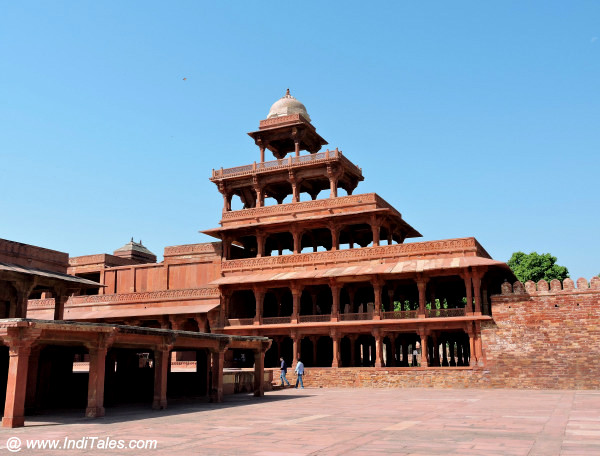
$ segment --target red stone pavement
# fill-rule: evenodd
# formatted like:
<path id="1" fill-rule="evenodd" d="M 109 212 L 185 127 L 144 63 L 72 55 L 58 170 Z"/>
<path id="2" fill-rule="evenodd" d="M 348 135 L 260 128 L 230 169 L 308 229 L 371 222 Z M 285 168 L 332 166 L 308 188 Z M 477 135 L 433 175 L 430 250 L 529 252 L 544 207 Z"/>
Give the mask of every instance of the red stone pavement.
<path id="1" fill-rule="evenodd" d="M 457 390 L 413 389 L 324 389 L 307 387 L 303 390 L 290 389 L 268 392 L 263 399 L 244 394 L 227 396 L 223 404 L 212 404 L 197 400 L 171 400 L 166 411 L 153 411 L 142 404 L 107 408 L 107 416 L 99 419 L 84 419 L 80 410 L 29 417 L 24 428 L 0 430 L 0 454 L 10 454 L 5 445 L 9 437 L 19 437 L 25 446 L 26 439 L 78 439 L 95 436 L 114 439 L 157 439 L 156 450 L 54 450 L 22 450 L 17 454 L 88 454 L 253 455 L 260 456 L 396 454 L 425 455 L 600 455 L 600 391 L 498 390 L 463 389 Z"/>

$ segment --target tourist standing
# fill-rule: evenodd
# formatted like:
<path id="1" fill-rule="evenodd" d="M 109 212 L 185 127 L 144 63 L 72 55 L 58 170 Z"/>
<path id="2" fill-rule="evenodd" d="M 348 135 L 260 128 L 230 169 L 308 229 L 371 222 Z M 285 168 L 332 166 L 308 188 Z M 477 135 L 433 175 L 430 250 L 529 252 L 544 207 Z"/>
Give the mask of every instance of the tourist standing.
<path id="1" fill-rule="evenodd" d="M 280 372 L 281 386 L 284 386 L 284 382 L 287 383 L 287 386 L 291 386 L 289 382 L 286 377 L 287 367 L 287 365 L 283 357 L 280 357 L 281 366 L 280 367 Z"/>
<path id="2" fill-rule="evenodd" d="M 304 365 L 299 357 L 295 370 L 296 375 L 297 373 L 297 378 L 295 388 L 298 388 L 299 383 L 302 389 L 304 388 L 303 384 L 304 366 Z"/>

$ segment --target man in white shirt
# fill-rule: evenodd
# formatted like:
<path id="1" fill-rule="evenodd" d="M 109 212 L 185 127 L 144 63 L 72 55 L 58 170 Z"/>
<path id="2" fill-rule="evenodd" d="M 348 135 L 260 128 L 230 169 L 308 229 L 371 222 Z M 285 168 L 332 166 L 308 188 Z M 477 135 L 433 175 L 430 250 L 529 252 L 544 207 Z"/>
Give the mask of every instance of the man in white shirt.
<path id="1" fill-rule="evenodd" d="M 304 366 L 304 365 L 300 359 L 298 359 L 297 364 L 295 368 L 295 373 L 297 374 L 297 378 L 295 388 L 298 388 L 299 383 L 302 389 L 304 388 L 303 384 Z"/>

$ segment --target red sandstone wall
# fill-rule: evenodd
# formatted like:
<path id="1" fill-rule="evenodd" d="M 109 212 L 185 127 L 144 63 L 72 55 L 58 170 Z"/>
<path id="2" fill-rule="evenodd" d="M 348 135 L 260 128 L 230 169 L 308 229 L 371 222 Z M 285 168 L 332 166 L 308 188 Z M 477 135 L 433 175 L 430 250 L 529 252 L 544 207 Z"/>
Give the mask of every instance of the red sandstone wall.
<path id="1" fill-rule="evenodd" d="M 600 278 L 595 277 L 589 285 L 585 279 L 578 279 L 576 289 L 571 279 L 566 279 L 562 285 L 559 281 L 553 281 L 549 286 L 544 280 L 538 283 L 528 282 L 524 286 L 518 281 L 512 290 L 509 283 L 503 285 L 503 294 L 492 297 L 492 310 L 494 322 L 482 325 L 482 339 L 486 368 L 489 372 L 490 386 L 503 387 L 538 388 L 595 389 L 600 387 Z"/>
<path id="2" fill-rule="evenodd" d="M 30 245 L 7 240 L 0 239 L 0 262 L 19 265 L 21 266 L 40 269 L 55 272 L 66 273 L 68 265 L 68 254 L 61 252 Z"/>

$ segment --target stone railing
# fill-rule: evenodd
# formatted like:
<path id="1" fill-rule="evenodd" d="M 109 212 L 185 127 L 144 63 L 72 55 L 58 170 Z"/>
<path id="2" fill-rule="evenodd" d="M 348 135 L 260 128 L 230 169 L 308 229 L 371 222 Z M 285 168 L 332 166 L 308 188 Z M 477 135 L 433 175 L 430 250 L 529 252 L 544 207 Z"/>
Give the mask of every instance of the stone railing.
<path id="1" fill-rule="evenodd" d="M 262 320 L 262 324 L 266 325 L 275 324 L 288 324 L 292 321 L 290 316 L 285 316 L 287 317 L 263 317 Z"/>
<path id="2" fill-rule="evenodd" d="M 256 163 L 230 168 L 222 168 L 217 170 L 213 170 L 210 180 L 214 181 L 225 178 L 230 178 L 263 173 L 279 169 L 286 169 L 302 167 L 310 165 L 334 162 L 339 162 L 359 176 L 362 176 L 362 169 L 355 165 L 345 157 L 343 156 L 342 152 L 337 149 L 333 151 L 328 150 L 319 153 L 299 156 L 289 156 L 283 159 Z"/>
<path id="3" fill-rule="evenodd" d="M 278 216 L 290 214 L 295 216 L 301 213 L 306 212 L 312 214 L 317 210 L 340 209 L 346 207 L 353 209 L 353 212 L 361 210 L 361 206 L 373 205 L 377 208 L 383 208 L 391 210 L 396 215 L 401 217 L 400 213 L 382 198 L 373 192 L 368 194 L 363 194 L 344 196 L 299 202 L 251 208 L 233 211 L 228 211 L 223 213 L 221 222 L 227 222 L 235 220 L 240 220 L 262 218 L 270 216 Z"/>
<path id="4" fill-rule="evenodd" d="M 240 326 L 253 325 L 255 319 L 251 318 L 247 318 L 233 319 L 229 318 L 228 321 L 230 326 Z"/>
<path id="5" fill-rule="evenodd" d="M 465 308 L 449 308 L 445 309 L 426 309 L 426 314 L 427 318 L 451 317 L 460 317 L 465 316 Z"/>
<path id="6" fill-rule="evenodd" d="M 329 322 L 331 319 L 331 315 L 327 314 L 322 314 L 324 315 L 301 315 L 298 317 L 300 323 L 317 322 Z"/>
<path id="7" fill-rule="evenodd" d="M 222 272 L 272 269 L 282 267 L 324 264 L 339 264 L 388 258 L 404 258 L 417 257 L 421 259 L 428 254 L 436 256 L 453 253 L 462 253 L 469 252 L 486 258 L 490 258 L 487 253 L 474 238 L 455 239 L 391 245 L 321 252 L 244 259 L 226 260 L 221 263 Z"/>
<path id="8" fill-rule="evenodd" d="M 413 319 L 417 318 L 418 313 L 415 309 L 410 311 L 394 311 L 382 312 L 382 319 Z"/>
<path id="9" fill-rule="evenodd" d="M 343 313 L 339 315 L 340 321 L 347 321 L 368 320 L 372 320 L 373 315 L 370 313 Z"/>

